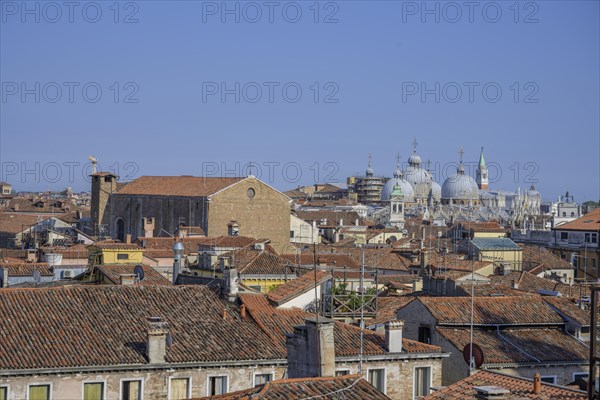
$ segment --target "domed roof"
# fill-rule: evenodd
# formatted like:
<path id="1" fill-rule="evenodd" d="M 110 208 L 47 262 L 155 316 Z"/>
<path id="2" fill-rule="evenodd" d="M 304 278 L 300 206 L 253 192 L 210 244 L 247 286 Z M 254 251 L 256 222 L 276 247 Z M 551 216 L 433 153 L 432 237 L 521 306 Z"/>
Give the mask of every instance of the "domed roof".
<path id="1" fill-rule="evenodd" d="M 411 164 L 406 169 L 404 172 L 404 179 L 413 185 L 420 184 L 429 184 L 431 181 L 431 177 L 429 173 L 424 169 L 419 166 Z"/>
<path id="2" fill-rule="evenodd" d="M 438 200 L 442 199 L 441 198 L 442 189 L 440 185 L 437 182 L 433 181 L 432 180 L 431 185 L 430 195 L 433 199 Z"/>
<path id="3" fill-rule="evenodd" d="M 383 189 L 381 193 L 381 201 L 388 201 L 391 199 L 391 195 L 397 184 L 401 190 L 403 194 L 405 199 L 414 197 L 414 191 L 412 187 L 409 182 L 401 178 L 391 178 L 386 184 Z"/>
<path id="4" fill-rule="evenodd" d="M 457 169 L 457 173 L 447 178 L 442 186 L 442 198 L 447 199 L 477 199 L 479 196 L 479 189 L 477 184 L 471 176 L 465 174 L 462 162 Z"/>
<path id="5" fill-rule="evenodd" d="M 415 153 L 417 152 L 415 152 L 408 158 L 409 165 L 416 166 L 420 166 L 421 164 L 421 160 L 420 156 Z"/>

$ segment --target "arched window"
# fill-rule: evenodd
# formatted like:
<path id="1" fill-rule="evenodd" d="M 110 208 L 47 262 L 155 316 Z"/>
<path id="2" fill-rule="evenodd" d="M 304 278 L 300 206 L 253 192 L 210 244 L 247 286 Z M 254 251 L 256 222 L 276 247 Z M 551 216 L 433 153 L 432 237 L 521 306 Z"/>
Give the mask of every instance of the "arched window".
<path id="1" fill-rule="evenodd" d="M 125 233 L 124 222 L 123 218 L 120 217 L 116 219 L 115 223 L 115 227 L 116 239 L 122 241 L 120 242 L 124 242 L 125 237 Z"/>
<path id="2" fill-rule="evenodd" d="M 392 205 L 393 213 L 396 213 L 397 211 L 397 205 L 395 204 Z"/>

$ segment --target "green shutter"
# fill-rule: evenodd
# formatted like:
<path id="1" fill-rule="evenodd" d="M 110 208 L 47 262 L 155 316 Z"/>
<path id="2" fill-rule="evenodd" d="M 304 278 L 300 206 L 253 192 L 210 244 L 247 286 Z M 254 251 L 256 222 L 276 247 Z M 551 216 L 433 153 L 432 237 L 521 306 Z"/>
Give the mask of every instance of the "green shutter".
<path id="1" fill-rule="evenodd" d="M 0 387 L 0 400 L 7 400 L 7 388 L 5 387 Z"/>
<path id="2" fill-rule="evenodd" d="M 84 386 L 84 400 L 103 400 L 103 383 L 85 383 Z"/>
<path id="3" fill-rule="evenodd" d="M 49 400 L 50 396 L 50 389 L 49 385 L 31 385 L 33 386 L 29 386 L 29 400 Z"/>

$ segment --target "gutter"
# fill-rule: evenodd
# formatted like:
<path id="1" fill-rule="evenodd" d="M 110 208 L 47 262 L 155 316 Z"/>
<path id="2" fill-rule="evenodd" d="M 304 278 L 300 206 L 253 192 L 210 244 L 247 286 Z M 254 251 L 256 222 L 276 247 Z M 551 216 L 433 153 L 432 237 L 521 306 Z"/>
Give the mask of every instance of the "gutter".
<path id="1" fill-rule="evenodd" d="M 12 370 L 0 370 L 0 376 L 4 377 L 13 376 L 41 375 L 75 373 L 94 372 L 102 372 L 109 371 L 113 372 L 126 371 L 150 371 L 176 369 L 209 368 L 219 368 L 225 366 L 241 366 L 264 365 L 287 365 L 287 359 L 270 359 L 268 360 L 254 360 L 232 361 L 201 362 L 185 363 L 141 364 L 106 366 L 93 366 L 54 368 L 43 368 Z"/>

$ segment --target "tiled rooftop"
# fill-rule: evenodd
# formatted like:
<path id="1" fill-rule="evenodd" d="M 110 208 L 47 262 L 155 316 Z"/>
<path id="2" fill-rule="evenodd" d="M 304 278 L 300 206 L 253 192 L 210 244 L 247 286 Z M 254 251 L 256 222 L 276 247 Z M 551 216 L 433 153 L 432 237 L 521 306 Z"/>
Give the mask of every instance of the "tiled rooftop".
<path id="1" fill-rule="evenodd" d="M 560 387 L 542 382 L 541 394 L 533 394 L 533 383 L 531 379 L 516 377 L 489 371 L 478 371 L 473 375 L 435 392 L 423 399 L 428 400 L 440 399 L 449 400 L 474 400 L 479 399 L 476 395 L 475 387 L 486 386 L 494 386 L 509 390 L 511 394 L 504 397 L 507 400 L 527 399 L 540 400 L 586 400 L 588 395 L 584 392 L 563 387 Z"/>
<path id="2" fill-rule="evenodd" d="M 272 339 L 274 343 L 285 349 L 285 342 L 286 334 L 293 332 L 294 326 L 303 325 L 306 318 L 314 317 L 314 315 L 296 308 L 288 309 L 277 309 L 270 305 L 266 296 L 261 294 L 240 294 L 240 299 L 247 308 L 250 315 Z M 360 328 L 348 325 L 336 320 L 334 330 L 335 350 L 336 356 L 357 356 L 360 348 Z M 364 355 L 381 355 L 386 354 L 383 335 L 365 329 L 364 334 Z M 429 345 L 415 341 L 403 339 L 403 350 L 409 353 L 441 353 L 440 347 Z"/>
<path id="3" fill-rule="evenodd" d="M 51 267 L 46 263 L 0 263 L 0 268 L 9 270 L 8 271 L 9 278 L 11 276 L 27 276 L 32 277 L 34 271 L 39 271 L 42 276 L 52 276 L 53 274 Z"/>
<path id="4" fill-rule="evenodd" d="M 216 396 L 206 397 L 203 399 L 222 400 L 248 400 L 252 399 L 271 400 L 296 400 L 310 398 L 335 399 L 337 398 L 349 400 L 387 400 L 390 398 L 380 392 L 365 380 L 356 375 L 347 375 L 336 377 L 308 378 L 287 379 L 274 381 L 245 390 Z"/>
<path id="5" fill-rule="evenodd" d="M 0 370 L 15 370 L 41 368 L 147 364 L 145 349 L 148 317 L 160 317 L 169 324 L 174 344 L 167 349 L 166 362 L 174 363 L 234 361 L 264 359 L 286 359 L 285 351 L 273 344 L 269 337 L 251 319 L 241 320 L 238 308 L 222 300 L 206 286 L 169 287 L 165 286 L 121 286 L 95 285 L 40 289 L 0 289 L 0 339 L 3 355 L 0 359 Z M 224 309 L 228 317 L 223 319 Z"/>
<path id="6" fill-rule="evenodd" d="M 133 243 L 123 243 L 118 241 L 108 240 L 96 242 L 87 247 L 94 247 L 98 248 L 102 250 L 137 250 L 141 251 L 142 250 L 137 244 Z"/>
<path id="7" fill-rule="evenodd" d="M 563 224 L 553 229 L 555 230 L 567 230 L 590 231 L 600 231 L 600 207 L 592 211 L 573 221 Z"/>
<path id="8" fill-rule="evenodd" d="M 551 324 L 560 325 L 564 324 L 563 318 L 550 307 L 541 296 L 526 296 L 488 297 L 477 297 L 474 301 L 474 324 L 479 325 L 546 325 Z M 466 297 L 419 297 L 418 300 L 429 310 L 440 325 L 470 325 L 471 298 Z"/>
<path id="9" fill-rule="evenodd" d="M 205 177 L 183 176 L 142 176 L 129 183 L 115 194 L 120 195 L 143 195 L 174 196 L 207 197 L 219 191 L 240 181 L 245 178 Z"/>
<path id="10" fill-rule="evenodd" d="M 268 295 L 269 300 L 278 305 L 280 305 L 314 288 L 315 284 L 319 285 L 328 280 L 331 279 L 331 274 L 325 271 L 316 271 L 316 280 L 315 277 L 315 273 L 308 272 L 300 277 L 293 279 L 271 291 Z"/>
<path id="11" fill-rule="evenodd" d="M 120 285 L 120 275 L 127 274 L 134 274 L 135 265 L 115 264 L 117 265 L 98 265 L 94 267 L 107 279 L 115 285 Z M 158 285 L 163 286 L 171 286 L 172 283 L 151 267 L 147 265 L 141 265 L 144 272 L 144 279 L 135 285 L 150 286 Z"/>
<path id="12" fill-rule="evenodd" d="M 503 329 L 499 331 L 495 329 L 474 329 L 473 336 L 473 342 L 480 346 L 484 355 L 484 364 L 527 363 L 554 362 L 560 361 L 581 363 L 586 361 L 589 357 L 589 348 L 576 338 L 559 329 L 553 328 L 516 328 L 512 329 Z M 455 329 L 438 327 L 437 331 L 454 345 L 457 349 L 462 350 L 470 341 L 470 328 Z"/>

